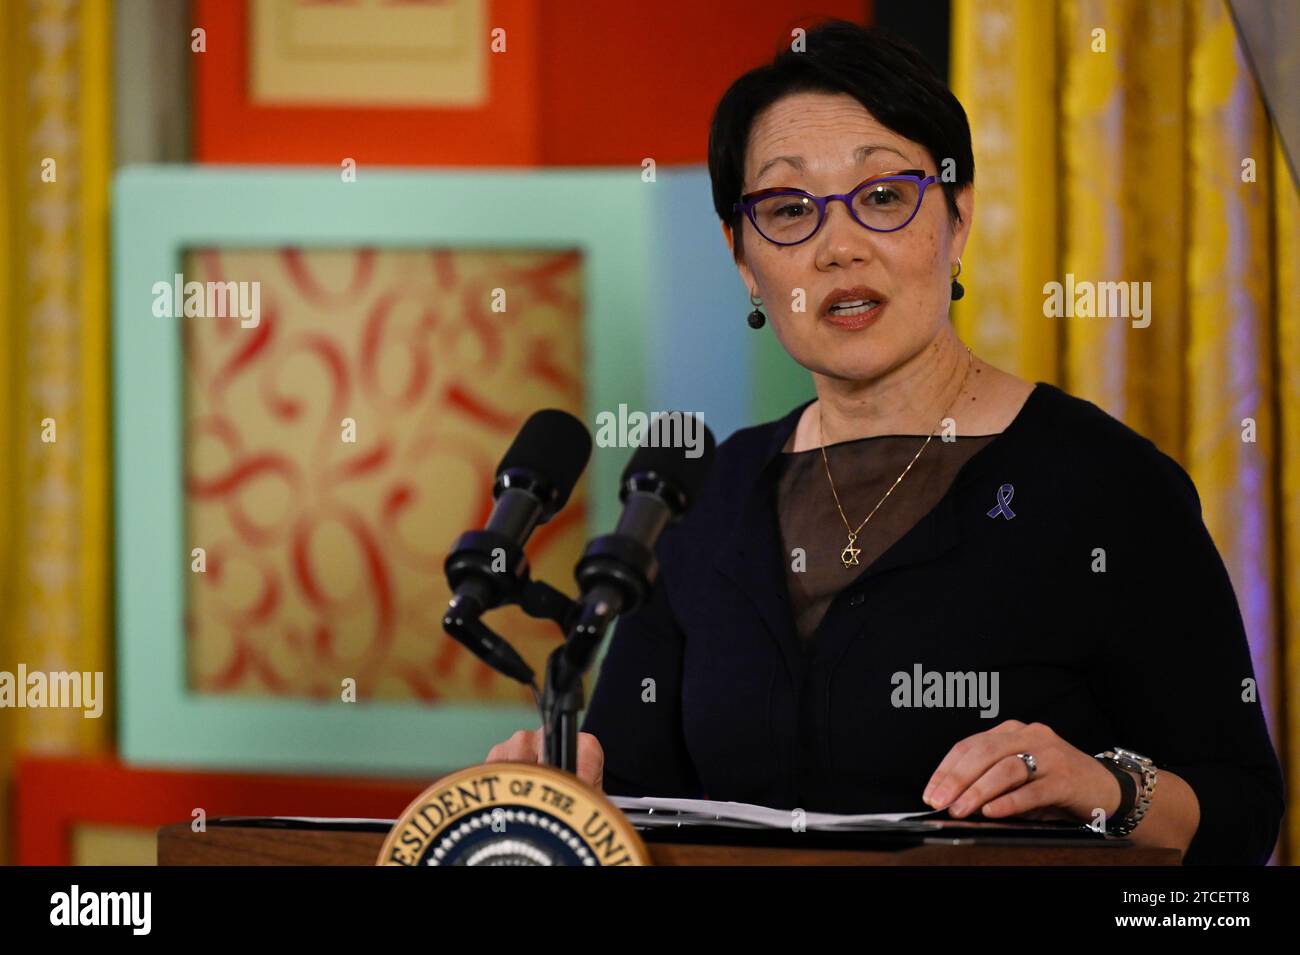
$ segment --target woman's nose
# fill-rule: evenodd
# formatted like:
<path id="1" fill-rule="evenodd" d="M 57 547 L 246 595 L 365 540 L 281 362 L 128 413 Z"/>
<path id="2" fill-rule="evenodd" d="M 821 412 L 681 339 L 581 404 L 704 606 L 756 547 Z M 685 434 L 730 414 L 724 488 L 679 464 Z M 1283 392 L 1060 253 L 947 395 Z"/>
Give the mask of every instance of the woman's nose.
<path id="1" fill-rule="evenodd" d="M 847 265 L 857 261 L 867 261 L 872 255 L 872 233 L 854 219 L 845 203 L 839 200 L 828 203 L 825 217 L 818 234 L 812 241 L 817 242 L 817 264 L 820 269 L 833 265 Z"/>

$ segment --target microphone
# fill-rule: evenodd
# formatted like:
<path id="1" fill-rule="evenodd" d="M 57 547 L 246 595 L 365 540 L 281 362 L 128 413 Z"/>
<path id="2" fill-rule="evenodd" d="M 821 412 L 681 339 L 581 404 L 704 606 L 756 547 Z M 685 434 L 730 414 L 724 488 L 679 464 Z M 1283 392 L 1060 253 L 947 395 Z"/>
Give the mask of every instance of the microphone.
<path id="1" fill-rule="evenodd" d="M 660 414 L 651 423 L 646 443 L 639 447 L 623 472 L 620 493 L 624 508 L 613 533 L 590 541 L 574 572 L 581 592 L 578 628 L 595 627 L 601 632 L 615 616 L 638 609 L 645 601 L 659 571 L 654 551 L 663 529 L 683 515 L 694 502 L 710 470 L 715 449 L 714 436 L 700 418 L 679 411 Z M 691 418 L 702 433 L 697 456 L 688 456 L 686 442 L 672 438 L 674 426 L 680 435 L 687 435 Z"/>
<path id="2" fill-rule="evenodd" d="M 453 595 L 443 619 L 444 630 L 500 672 L 531 685 L 534 672 L 505 641 L 478 622 L 482 614 L 514 598 L 529 577 L 523 546 L 534 530 L 562 510 L 589 459 L 593 442 L 585 426 L 573 416 L 555 408 L 535 412 L 525 423 L 498 465 L 493 490 L 495 503 L 485 529 L 461 534 L 445 562 L 445 572 Z"/>
<path id="3" fill-rule="evenodd" d="M 588 669 L 610 623 L 621 613 L 633 611 L 644 603 L 659 573 L 654 549 L 664 529 L 690 509 L 710 470 L 715 447 L 714 437 L 699 416 L 674 411 L 652 417 L 646 443 L 640 446 L 623 472 L 620 493 L 623 510 L 614 532 L 590 541 L 574 571 L 581 593 L 572 616 L 575 621 L 563 645 L 549 657 L 545 690 L 541 701 L 545 731 L 545 763 L 577 772 L 577 715 L 582 707 L 582 676 Z M 672 424 L 683 439 L 688 437 L 691 422 L 699 428 L 699 449 L 694 458 L 686 454 L 688 440 L 672 440 Z"/>

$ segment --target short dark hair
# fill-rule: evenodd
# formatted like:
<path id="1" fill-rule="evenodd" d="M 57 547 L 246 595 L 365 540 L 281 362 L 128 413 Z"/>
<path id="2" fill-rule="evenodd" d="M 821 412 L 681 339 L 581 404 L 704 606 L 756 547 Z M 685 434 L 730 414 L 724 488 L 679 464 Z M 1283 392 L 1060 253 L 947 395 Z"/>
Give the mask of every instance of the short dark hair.
<path id="1" fill-rule="evenodd" d="M 855 98 L 884 126 L 926 148 L 939 164 L 945 159 L 954 159 L 954 182 L 940 181 L 953 220 L 961 221 L 955 198 L 959 189 L 974 182 L 974 165 L 969 124 L 963 107 L 929 63 L 915 48 L 883 31 L 838 19 L 824 20 L 807 33 L 804 53 L 783 47 L 770 63 L 746 72 L 727 89 L 715 109 L 709 134 L 708 161 L 715 212 L 732 229 L 734 258 L 741 260 L 741 213 L 732 211 L 743 186 L 745 155 L 754 119 L 766 108 L 786 95 L 803 92 L 847 93 Z"/>

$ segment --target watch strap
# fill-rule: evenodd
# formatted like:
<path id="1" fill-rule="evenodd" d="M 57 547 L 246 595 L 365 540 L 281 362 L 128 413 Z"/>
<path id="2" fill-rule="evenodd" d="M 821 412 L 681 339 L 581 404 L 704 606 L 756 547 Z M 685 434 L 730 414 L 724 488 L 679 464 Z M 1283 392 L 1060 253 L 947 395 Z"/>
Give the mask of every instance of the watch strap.
<path id="1" fill-rule="evenodd" d="M 1116 811 L 1107 817 L 1107 824 L 1113 820 L 1125 820 L 1136 804 L 1137 794 L 1137 784 L 1132 775 L 1111 759 L 1099 756 L 1095 758 L 1113 774 L 1119 783 L 1121 794 L 1120 802 Z"/>

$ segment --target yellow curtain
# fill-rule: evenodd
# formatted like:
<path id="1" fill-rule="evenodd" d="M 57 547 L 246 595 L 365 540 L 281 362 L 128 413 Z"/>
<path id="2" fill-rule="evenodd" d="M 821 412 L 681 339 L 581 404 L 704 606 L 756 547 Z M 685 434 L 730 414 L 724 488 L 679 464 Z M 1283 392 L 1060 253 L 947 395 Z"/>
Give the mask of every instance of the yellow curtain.
<path id="1" fill-rule="evenodd" d="M 1052 381 L 1108 410 L 1181 462 L 1197 484 L 1207 525 L 1224 558 L 1240 602 L 1269 725 L 1287 771 L 1290 806 L 1282 843 L 1300 863 L 1300 734 L 1283 732 L 1300 721 L 1300 504 L 1300 318 L 1297 314 L 1297 195 L 1224 0 L 953 0 L 953 88 L 970 115 L 976 160 L 974 231 L 962 264 L 969 295 L 953 312 L 958 331 L 984 358 L 1024 377 Z M 1150 282 L 1149 312 L 1130 318 L 1047 317 L 1045 284 L 1074 282 Z"/>
<path id="2" fill-rule="evenodd" d="M 110 706 L 113 694 L 108 615 L 111 569 L 108 557 L 107 218 L 107 183 L 111 165 L 109 67 L 111 33 L 108 0 L 34 0 L 0 4 L 0 449 L 0 670 L 15 674 L 20 663 L 30 671 L 104 671 L 104 690 Z M 84 753 L 106 750 L 112 743 L 112 710 L 97 719 L 84 718 L 82 709 L 4 709 L 0 711 L 0 862 L 11 856 L 12 762 L 21 752 Z"/>

